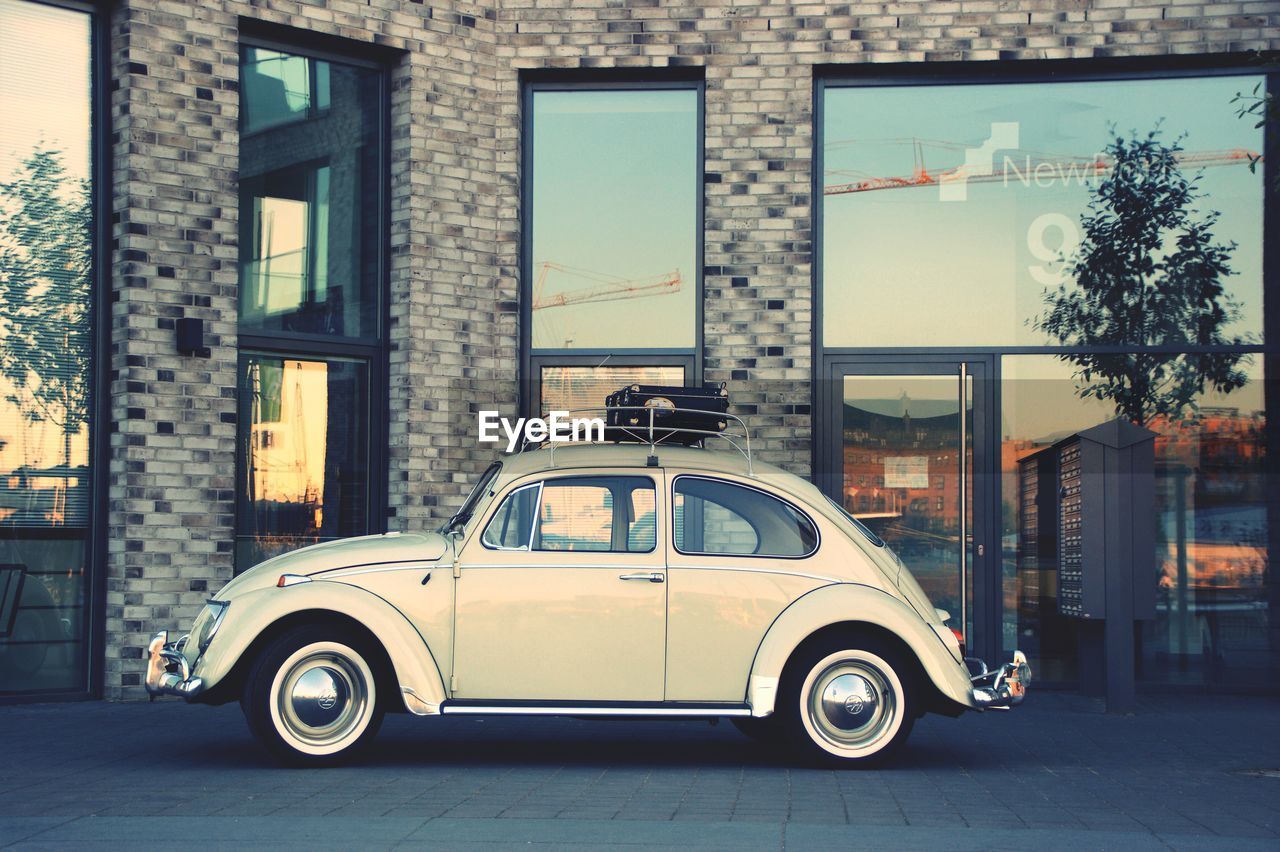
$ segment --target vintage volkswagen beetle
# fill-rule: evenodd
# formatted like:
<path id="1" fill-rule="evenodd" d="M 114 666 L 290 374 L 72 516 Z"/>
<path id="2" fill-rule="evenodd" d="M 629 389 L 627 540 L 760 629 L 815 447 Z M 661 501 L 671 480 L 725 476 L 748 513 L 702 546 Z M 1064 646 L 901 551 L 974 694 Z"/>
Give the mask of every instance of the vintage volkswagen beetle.
<path id="1" fill-rule="evenodd" d="M 350 755 L 374 738 L 384 713 L 731 718 L 749 736 L 784 739 L 808 757 L 836 765 L 859 765 L 884 757 L 905 741 L 916 718 L 929 711 L 955 716 L 967 709 L 1006 708 L 1021 702 L 1031 675 L 1022 654 L 993 672 L 965 658 L 956 634 L 893 552 L 809 482 L 740 453 L 662 445 L 610 443 L 542 448 L 505 456 L 487 469 L 457 514 L 436 533 L 375 535 L 311 546 L 270 559 L 233 579 L 210 600 L 187 635 L 171 644 L 163 630 L 151 639 L 145 685 L 153 695 L 175 694 L 196 702 L 240 701 L 251 730 L 277 758 L 293 763 L 319 763 Z"/>

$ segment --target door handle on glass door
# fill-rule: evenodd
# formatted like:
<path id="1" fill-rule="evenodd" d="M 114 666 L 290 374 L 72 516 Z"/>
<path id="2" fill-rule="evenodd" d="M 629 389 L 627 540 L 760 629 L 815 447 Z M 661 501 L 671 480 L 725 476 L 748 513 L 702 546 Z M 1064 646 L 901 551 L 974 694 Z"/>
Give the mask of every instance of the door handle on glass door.
<path id="1" fill-rule="evenodd" d="M 619 575 L 619 579 L 624 580 L 644 580 L 653 583 L 660 583 L 664 582 L 664 575 L 659 572 L 639 572 Z"/>

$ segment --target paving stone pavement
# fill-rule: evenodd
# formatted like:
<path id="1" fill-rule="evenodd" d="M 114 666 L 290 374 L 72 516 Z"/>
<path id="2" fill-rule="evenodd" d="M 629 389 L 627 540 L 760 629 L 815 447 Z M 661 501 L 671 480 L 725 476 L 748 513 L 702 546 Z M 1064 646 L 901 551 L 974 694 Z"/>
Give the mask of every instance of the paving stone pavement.
<path id="1" fill-rule="evenodd" d="M 1110 716 L 1077 695 L 1041 692 L 1012 713 L 921 719 L 905 752 L 891 765 L 877 770 L 837 772 L 793 766 L 786 755 L 745 739 L 728 723 L 603 721 L 556 719 L 388 717 L 374 748 L 358 765 L 322 770 L 281 769 L 268 762 L 248 734 L 238 707 L 183 706 L 179 701 L 0 706 L 0 848 L 106 847 L 275 846 L 340 849 L 422 846 L 463 849 L 512 847 L 772 849 L 838 848 L 969 849 L 1280 849 L 1280 778 L 1248 771 L 1280 769 L 1280 699 L 1149 696 L 1134 716 Z"/>

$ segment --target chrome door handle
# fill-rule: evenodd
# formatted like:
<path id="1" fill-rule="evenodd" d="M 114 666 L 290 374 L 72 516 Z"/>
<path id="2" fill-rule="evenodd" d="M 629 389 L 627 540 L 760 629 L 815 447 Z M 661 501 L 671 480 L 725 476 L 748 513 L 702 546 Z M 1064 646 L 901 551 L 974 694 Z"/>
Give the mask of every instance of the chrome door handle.
<path id="1" fill-rule="evenodd" d="M 619 579 L 624 580 L 644 580 L 653 583 L 664 583 L 664 575 L 660 572 L 638 572 L 619 575 Z"/>

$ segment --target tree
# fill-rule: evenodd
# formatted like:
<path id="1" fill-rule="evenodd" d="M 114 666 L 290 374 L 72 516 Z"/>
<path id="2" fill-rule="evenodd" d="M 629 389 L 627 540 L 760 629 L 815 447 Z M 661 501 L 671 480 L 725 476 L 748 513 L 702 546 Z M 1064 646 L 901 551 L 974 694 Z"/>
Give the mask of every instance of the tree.
<path id="1" fill-rule="evenodd" d="M 1232 272 L 1229 262 L 1236 243 L 1218 241 L 1212 233 L 1220 214 L 1198 209 L 1197 178 L 1190 178 L 1178 167 L 1179 139 L 1165 145 L 1159 127 L 1145 135 L 1114 136 L 1105 151 L 1113 167 L 1095 189 L 1081 221 L 1083 237 L 1078 249 L 1066 260 L 1067 280 L 1054 291 L 1045 290 L 1046 312 L 1032 320 L 1034 326 L 1062 346 L 1139 348 L 1165 345 L 1218 346 L 1247 344 L 1250 339 L 1225 331 L 1240 315 L 1240 305 L 1225 292 L 1224 281 Z M 1179 417 L 1207 387 L 1224 394 L 1246 384 L 1242 354 L 1082 353 L 1059 356 L 1074 365 L 1079 396 L 1113 402 L 1117 414 L 1142 425 L 1157 417 Z"/>
<path id="2" fill-rule="evenodd" d="M 91 287 L 91 217 L 87 181 L 68 176 L 59 151 L 38 145 L 7 181 L 0 183 L 0 373 L 10 386 L 6 398 L 30 420 L 52 422 L 62 431 L 64 464 L 71 464 L 71 440 L 88 417 L 87 400 L 89 377 Z"/>

